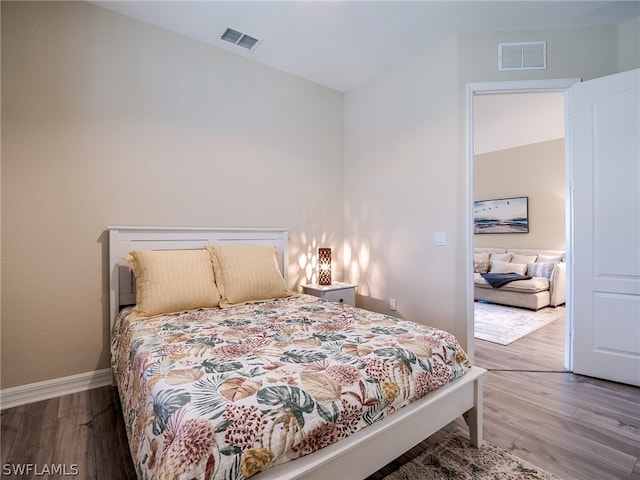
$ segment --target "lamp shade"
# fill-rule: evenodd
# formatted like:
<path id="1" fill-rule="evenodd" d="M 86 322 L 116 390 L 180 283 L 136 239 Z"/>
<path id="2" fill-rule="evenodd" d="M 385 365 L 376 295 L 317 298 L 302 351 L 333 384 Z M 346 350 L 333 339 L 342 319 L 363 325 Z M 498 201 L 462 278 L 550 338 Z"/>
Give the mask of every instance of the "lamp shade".
<path id="1" fill-rule="evenodd" d="M 331 248 L 318 248 L 318 283 L 321 285 L 331 285 L 332 281 L 331 268 Z"/>

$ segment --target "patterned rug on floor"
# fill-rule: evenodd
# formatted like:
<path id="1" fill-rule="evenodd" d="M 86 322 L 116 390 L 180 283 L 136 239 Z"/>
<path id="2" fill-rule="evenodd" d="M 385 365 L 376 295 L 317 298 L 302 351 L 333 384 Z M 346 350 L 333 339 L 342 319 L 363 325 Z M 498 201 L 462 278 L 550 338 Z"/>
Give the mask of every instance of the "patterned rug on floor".
<path id="1" fill-rule="evenodd" d="M 507 345 L 541 327 L 565 315 L 565 306 L 555 307 L 546 307 L 537 311 L 482 302 L 474 302 L 474 322 L 475 328 L 474 337 L 480 339 L 503 345 Z"/>
<path id="2" fill-rule="evenodd" d="M 473 448 L 470 444 L 468 434 L 462 430 L 456 429 L 435 446 L 404 465 L 390 475 L 386 476 L 383 480 L 463 480 L 560 480 L 555 476 L 548 473 L 515 456 L 509 452 L 499 448 L 485 441 L 480 449 Z"/>

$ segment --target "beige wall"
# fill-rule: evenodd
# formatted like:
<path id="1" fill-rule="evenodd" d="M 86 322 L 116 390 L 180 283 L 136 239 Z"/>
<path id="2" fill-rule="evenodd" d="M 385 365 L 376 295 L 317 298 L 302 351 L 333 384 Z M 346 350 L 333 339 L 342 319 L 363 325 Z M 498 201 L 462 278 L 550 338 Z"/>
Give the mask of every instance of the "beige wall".
<path id="1" fill-rule="evenodd" d="M 338 273 L 344 258 L 345 276 L 359 283 L 359 304 L 388 313 L 388 298 L 397 297 L 400 316 L 448 328 L 466 344 L 467 252 L 465 241 L 468 174 L 465 153 L 465 83 L 528 78 L 596 77 L 639 66 L 633 48 L 625 44 L 638 36 L 638 22 L 620 27 L 456 36 L 344 96 L 244 59 L 84 3 L 2 3 L 2 245 L 2 389 L 108 367 L 107 225 L 273 226 L 290 228 L 290 279 L 299 284 L 306 270 L 305 258 L 321 245 L 335 248 Z M 497 41 L 549 40 L 549 69 L 541 72 L 496 72 Z M 433 232 L 447 232 L 447 246 L 433 247 Z"/>
<path id="2" fill-rule="evenodd" d="M 399 316 L 450 329 L 456 301 L 464 292 L 464 284 L 455 282 L 456 245 L 460 236 L 456 192 L 451 190 L 463 174 L 457 161 L 463 149 L 456 142 L 458 118 L 457 71 L 457 38 L 452 38 L 439 47 L 428 51 L 416 59 L 345 95 L 345 231 L 351 268 L 348 275 L 358 286 L 358 304 L 370 309 L 389 313 L 389 298 L 397 298 Z M 446 232 L 448 245 L 440 248 L 433 245 L 433 232 Z"/>
<path id="3" fill-rule="evenodd" d="M 459 55 L 460 69 L 460 88 L 464 89 L 467 82 L 503 81 L 567 78 L 580 78 L 586 80 L 603 76 L 618 72 L 618 28 L 614 25 L 604 27 L 506 32 L 461 35 Z M 497 67 L 497 45 L 505 42 L 547 41 L 547 70 L 508 71 L 498 72 Z"/>
<path id="4" fill-rule="evenodd" d="M 2 389 L 109 367 L 109 352 L 106 226 L 113 225 L 284 227 L 290 229 L 290 283 L 303 281 L 305 257 L 321 245 L 341 249 L 343 236 L 343 95 L 222 51 L 83 2 L 2 3 Z"/>
<path id="5" fill-rule="evenodd" d="M 467 301 L 471 296 L 467 273 L 471 264 L 467 242 L 472 226 L 465 213 L 472 203 L 468 195 L 469 170 L 466 155 L 466 84 L 473 82 L 582 77 L 586 80 L 618 72 L 618 51 L 628 47 L 619 45 L 618 27 L 609 26 L 598 28 L 460 35 L 437 46 L 345 95 L 345 237 L 353 259 L 350 275 L 359 285 L 359 304 L 388 313 L 389 297 L 396 298 L 400 316 L 448 329 L 457 335 L 463 345 L 472 350 L 468 336 Z M 499 42 L 536 41 L 548 41 L 548 69 L 539 71 L 501 72 L 497 70 L 497 46 Z M 448 245 L 437 247 L 433 245 L 434 232 L 446 232 Z M 634 37 L 631 31 L 624 38 Z"/>
<path id="6" fill-rule="evenodd" d="M 528 196 L 529 222 L 529 234 L 474 234 L 474 245 L 480 247 L 526 248 L 552 249 L 561 250 L 565 249 L 565 166 L 564 139 L 550 141 L 478 155 L 474 159 L 474 201 L 524 196 Z"/>

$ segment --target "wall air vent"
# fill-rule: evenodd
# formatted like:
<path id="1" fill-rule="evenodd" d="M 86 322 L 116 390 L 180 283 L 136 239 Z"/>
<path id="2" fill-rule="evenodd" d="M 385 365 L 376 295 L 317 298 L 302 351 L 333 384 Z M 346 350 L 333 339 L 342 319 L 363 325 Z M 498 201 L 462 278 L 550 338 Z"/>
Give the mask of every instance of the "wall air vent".
<path id="1" fill-rule="evenodd" d="M 251 51 L 260 43 L 260 40 L 254 37 L 228 27 L 222 35 L 221 39 Z"/>
<path id="2" fill-rule="evenodd" d="M 498 45 L 498 71 L 515 70 L 546 69 L 546 42 L 527 42 L 523 43 L 506 43 Z"/>

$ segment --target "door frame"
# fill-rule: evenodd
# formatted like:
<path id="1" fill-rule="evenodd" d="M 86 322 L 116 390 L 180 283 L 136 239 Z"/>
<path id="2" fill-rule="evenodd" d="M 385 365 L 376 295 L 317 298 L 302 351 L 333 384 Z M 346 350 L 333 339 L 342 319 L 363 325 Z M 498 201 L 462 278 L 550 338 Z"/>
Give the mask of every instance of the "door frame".
<path id="1" fill-rule="evenodd" d="M 567 78 L 565 79 L 554 79 L 468 83 L 466 87 L 467 131 L 467 180 L 466 218 L 467 230 L 466 246 L 467 254 L 467 289 L 468 293 L 467 304 L 467 348 L 472 359 L 474 358 L 474 307 L 473 258 L 474 238 L 473 219 L 474 145 L 473 141 L 474 125 L 474 96 L 486 94 L 546 92 L 565 92 L 565 107 L 564 111 L 565 129 L 565 233 L 567 264 L 571 265 L 573 261 L 572 251 L 573 239 L 573 210 L 572 181 L 571 174 L 572 170 L 570 148 L 571 142 L 570 115 L 567 102 L 567 90 L 575 84 L 580 82 L 581 78 Z M 572 371 L 573 355 L 572 335 L 573 327 L 573 314 L 570 301 L 566 306 L 564 363 L 565 368 Z M 567 268 L 567 298 L 572 298 L 573 268 Z"/>

